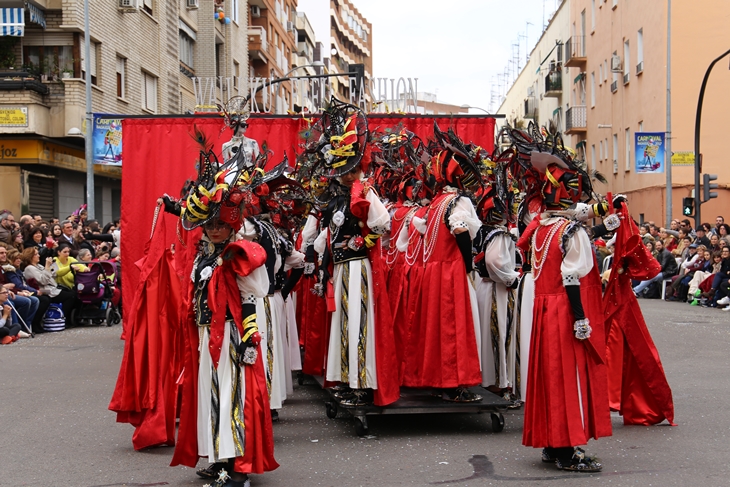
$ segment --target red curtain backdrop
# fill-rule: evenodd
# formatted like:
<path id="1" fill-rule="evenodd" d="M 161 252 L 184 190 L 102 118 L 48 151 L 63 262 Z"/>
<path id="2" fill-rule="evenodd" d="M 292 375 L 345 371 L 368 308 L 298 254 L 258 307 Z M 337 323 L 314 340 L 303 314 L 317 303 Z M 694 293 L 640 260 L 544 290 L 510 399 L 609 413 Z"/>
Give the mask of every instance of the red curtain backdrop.
<path id="1" fill-rule="evenodd" d="M 123 154 L 121 221 L 123 237 L 121 249 L 123 265 L 122 279 L 125 308 L 132 305 L 132 297 L 139 278 L 139 270 L 135 264 L 145 254 L 145 244 L 149 241 L 156 199 L 166 193 L 177 197 L 185 181 L 195 176 L 200 147 L 191 135 L 196 127 L 209 136 L 217 156 L 221 151 L 222 144 L 230 140 L 231 132 L 224 126 L 222 117 L 200 117 L 123 119 Z M 392 127 L 400 123 L 426 141 L 432 136 L 434 120 L 444 132 L 450 127 L 467 143 L 472 142 L 491 152 L 494 146 L 495 118 L 478 116 L 435 116 L 399 114 L 389 115 L 368 115 L 369 126 L 372 131 Z M 286 153 L 292 166 L 301 143 L 300 135 L 308 126 L 308 121 L 300 116 L 285 117 L 279 116 L 251 115 L 246 135 L 258 141 L 260 145 L 266 143 L 273 153 L 270 165 L 279 163 Z M 168 245 L 178 241 L 174 228 L 167 228 Z"/>

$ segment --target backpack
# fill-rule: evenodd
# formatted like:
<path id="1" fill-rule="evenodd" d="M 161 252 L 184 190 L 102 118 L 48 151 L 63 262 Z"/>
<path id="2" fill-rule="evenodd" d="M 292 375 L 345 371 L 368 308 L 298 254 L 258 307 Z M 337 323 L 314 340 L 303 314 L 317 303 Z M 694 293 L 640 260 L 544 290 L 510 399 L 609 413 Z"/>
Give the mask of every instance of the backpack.
<path id="1" fill-rule="evenodd" d="M 46 313 L 43 318 L 43 329 L 47 332 L 52 332 L 63 331 L 65 328 L 66 320 L 60 304 L 50 304 Z"/>

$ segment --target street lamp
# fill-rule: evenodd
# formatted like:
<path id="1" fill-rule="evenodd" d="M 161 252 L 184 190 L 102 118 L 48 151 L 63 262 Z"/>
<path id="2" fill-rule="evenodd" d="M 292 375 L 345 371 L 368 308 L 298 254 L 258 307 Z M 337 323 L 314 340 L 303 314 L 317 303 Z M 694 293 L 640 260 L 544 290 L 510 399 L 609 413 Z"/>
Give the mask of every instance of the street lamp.
<path id="1" fill-rule="evenodd" d="M 484 112 L 489 115 L 493 115 L 490 112 L 480 107 L 471 106 L 467 104 L 464 104 L 460 106 L 460 108 L 465 109 L 475 109 L 480 110 Z"/>
<path id="2" fill-rule="evenodd" d="M 85 83 L 86 107 L 85 120 L 86 124 L 85 131 L 85 146 L 87 198 L 87 216 L 89 220 L 95 219 L 94 169 L 93 158 L 92 138 L 93 128 L 92 108 L 91 85 L 90 41 L 89 12 L 89 0 L 84 0 L 84 25 L 85 33 L 84 37 L 85 67 Z"/>

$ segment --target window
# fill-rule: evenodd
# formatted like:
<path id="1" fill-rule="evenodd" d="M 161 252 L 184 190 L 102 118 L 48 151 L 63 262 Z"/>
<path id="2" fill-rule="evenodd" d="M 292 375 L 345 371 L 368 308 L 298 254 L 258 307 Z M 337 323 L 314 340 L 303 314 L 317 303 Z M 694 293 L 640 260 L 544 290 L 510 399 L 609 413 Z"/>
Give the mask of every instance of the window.
<path id="1" fill-rule="evenodd" d="M 195 43 L 192 37 L 182 30 L 179 30 L 179 60 L 185 66 L 181 66 L 181 71 L 189 76 L 194 75 L 194 51 Z"/>
<path id="2" fill-rule="evenodd" d="M 608 75 L 609 69 L 608 61 L 606 60 L 604 60 L 604 76 L 603 81 L 606 82 L 607 82 Z"/>
<path id="3" fill-rule="evenodd" d="M 73 45 L 41 46 L 23 45 L 23 63 L 28 66 L 32 66 L 31 74 L 60 78 L 63 72 L 74 73 L 73 52 Z"/>
<path id="4" fill-rule="evenodd" d="M 596 168 L 596 148 L 594 143 L 591 147 L 591 167 L 594 171 Z"/>
<path id="5" fill-rule="evenodd" d="M 595 30 L 596 22 L 596 0 L 591 0 L 591 30 L 593 31 Z"/>
<path id="6" fill-rule="evenodd" d="M 599 71 L 598 82 L 599 86 L 602 84 L 603 76 L 603 63 L 599 64 Z"/>
<path id="7" fill-rule="evenodd" d="M 155 113 L 157 112 L 157 78 L 149 73 L 142 71 L 142 108 Z"/>
<path id="8" fill-rule="evenodd" d="M 638 30 L 637 37 L 637 75 L 643 72 L 643 28 Z"/>
<path id="9" fill-rule="evenodd" d="M 153 15 L 153 0 L 143 0 L 143 2 L 142 9 L 146 12 L 151 15 Z"/>
<path id="10" fill-rule="evenodd" d="M 595 72 L 591 72 L 591 108 L 595 107 L 596 99 L 596 87 Z"/>
<path id="11" fill-rule="evenodd" d="M 97 44 L 92 41 L 90 44 L 90 65 L 91 81 L 93 85 L 98 85 L 97 80 Z M 81 70 L 81 76 L 85 78 L 85 41 L 83 37 L 80 37 L 81 44 L 80 47 L 80 52 L 81 62 L 80 66 Z"/>
<path id="12" fill-rule="evenodd" d="M 618 78 L 619 76 L 618 72 L 613 70 L 613 65 L 611 70 L 612 72 L 612 81 L 616 83 L 618 82 Z M 617 51 L 613 51 L 613 56 L 617 56 Z"/>
<path id="13" fill-rule="evenodd" d="M 630 171 L 631 167 L 631 152 L 632 144 L 630 128 L 625 128 L 625 159 L 626 157 L 625 166 L 625 171 Z"/>
<path id="14" fill-rule="evenodd" d="M 126 59 L 121 57 L 117 56 L 116 61 L 116 71 L 117 93 L 118 98 L 126 98 Z"/>
<path id="15" fill-rule="evenodd" d="M 617 159 L 619 147 L 618 149 L 618 136 L 617 134 L 613 134 L 613 155 L 612 153 L 613 161 L 613 173 L 616 174 L 618 173 L 618 159 Z"/>
<path id="16" fill-rule="evenodd" d="M 231 0 L 231 20 L 236 23 L 238 24 L 239 22 L 239 0 Z"/>
<path id="17" fill-rule="evenodd" d="M 626 85 L 629 81 L 630 75 L 629 77 L 630 71 L 630 47 L 629 40 L 625 40 L 624 45 L 624 55 L 623 72 L 624 76 L 623 81 Z"/>
<path id="18" fill-rule="evenodd" d="M 603 140 L 600 140 L 599 143 L 599 159 L 601 162 L 604 158 L 603 155 L 604 149 Z"/>
<path id="19" fill-rule="evenodd" d="M 643 132 L 643 121 L 640 121 L 638 125 L 638 130 L 639 132 Z"/>
<path id="20" fill-rule="evenodd" d="M 238 83 L 240 75 L 240 66 L 239 62 L 234 60 L 233 64 L 234 70 L 233 85 L 234 89 L 238 90 Z"/>

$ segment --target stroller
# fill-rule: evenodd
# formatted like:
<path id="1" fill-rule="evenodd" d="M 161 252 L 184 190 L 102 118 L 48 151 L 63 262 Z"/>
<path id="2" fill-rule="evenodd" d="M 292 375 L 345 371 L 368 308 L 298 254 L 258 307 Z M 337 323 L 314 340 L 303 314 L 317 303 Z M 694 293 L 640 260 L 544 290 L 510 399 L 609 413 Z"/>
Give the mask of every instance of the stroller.
<path id="1" fill-rule="evenodd" d="M 74 275 L 74 290 L 81 304 L 73 310 L 70 318 L 73 322 L 80 323 L 85 322 L 95 324 L 105 323 L 110 326 L 121 322 L 121 315 L 118 308 L 112 302 L 116 277 L 114 264 L 110 262 L 91 262 L 85 265 L 89 268 L 87 272 L 79 272 L 71 268 Z"/>

